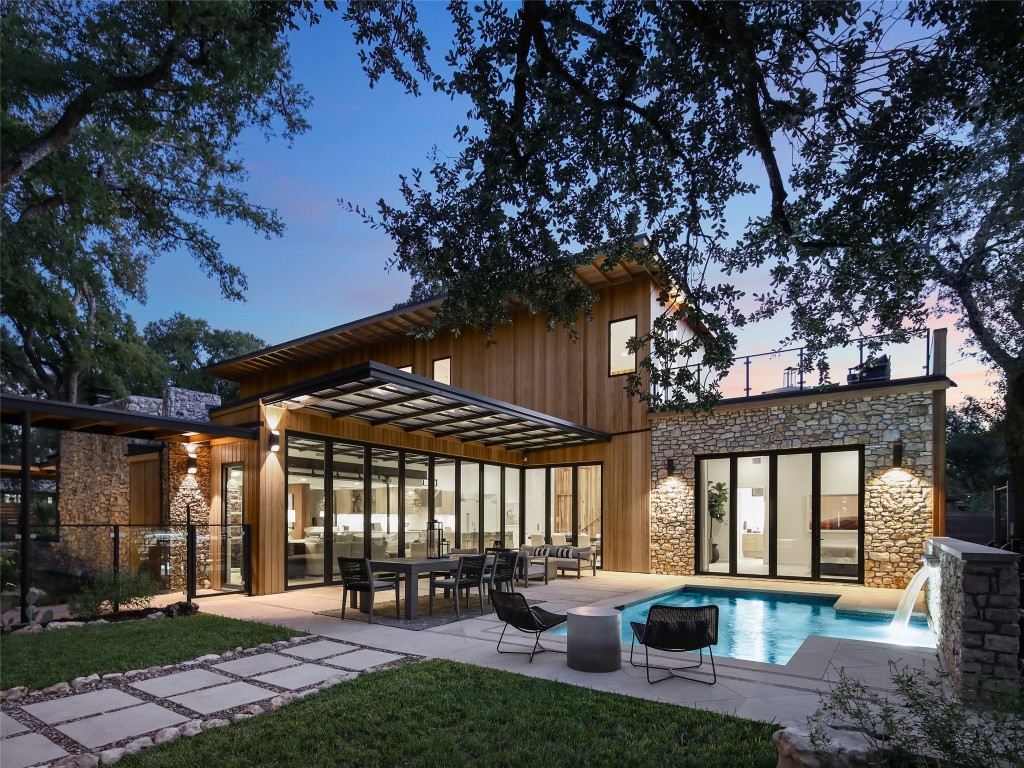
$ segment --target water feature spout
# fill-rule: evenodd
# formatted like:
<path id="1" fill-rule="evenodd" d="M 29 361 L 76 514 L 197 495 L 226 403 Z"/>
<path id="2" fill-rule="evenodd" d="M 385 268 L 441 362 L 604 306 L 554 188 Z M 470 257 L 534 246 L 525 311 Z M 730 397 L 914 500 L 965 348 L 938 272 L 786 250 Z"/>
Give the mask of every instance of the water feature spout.
<path id="1" fill-rule="evenodd" d="M 904 591 L 890 625 L 890 631 L 900 632 L 907 629 L 916 601 L 929 577 L 930 573 L 937 565 L 937 559 L 927 556 L 923 558 L 924 564 L 915 574 Z M 935 559 L 935 563 L 930 562 Z"/>

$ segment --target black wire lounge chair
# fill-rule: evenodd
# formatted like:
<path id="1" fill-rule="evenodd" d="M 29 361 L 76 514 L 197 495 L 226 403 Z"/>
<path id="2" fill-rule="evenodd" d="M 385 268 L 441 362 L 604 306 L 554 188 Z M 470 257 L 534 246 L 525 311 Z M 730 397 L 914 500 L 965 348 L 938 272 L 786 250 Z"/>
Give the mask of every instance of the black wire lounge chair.
<path id="1" fill-rule="evenodd" d="M 711 646 L 717 644 L 719 609 L 716 605 L 682 607 L 657 604 L 651 607 L 646 623 L 630 622 L 633 633 L 630 652 L 630 663 L 634 666 L 641 666 L 633 662 L 633 650 L 637 641 L 645 647 L 645 664 L 648 682 L 653 683 L 676 677 L 711 685 L 718 681 Z M 652 681 L 650 673 L 649 648 L 669 652 L 699 651 L 700 659 L 697 664 L 678 667 L 652 667 L 656 669 L 670 672 L 668 676 Z M 712 681 L 685 676 L 678 672 L 700 667 L 703 663 L 703 648 L 708 648 L 712 671 Z"/>
<path id="2" fill-rule="evenodd" d="M 501 592 L 491 589 L 490 597 L 498 618 L 506 623 L 496 646 L 499 653 L 510 653 L 529 654 L 531 663 L 536 652 L 549 650 L 540 645 L 540 636 L 543 632 L 555 628 L 568 620 L 566 615 L 552 613 L 537 607 L 529 606 L 523 593 Z M 535 642 L 531 651 L 503 651 L 500 646 L 506 630 L 510 626 L 523 632 L 535 634 Z"/>
<path id="3" fill-rule="evenodd" d="M 472 588 L 477 588 L 480 602 L 480 613 L 484 614 L 483 599 L 483 587 L 485 576 L 486 563 L 490 556 L 486 555 L 462 556 L 454 575 L 446 578 L 437 578 L 437 573 L 431 573 L 429 592 L 429 612 L 432 616 L 435 589 L 442 588 L 446 594 L 450 590 L 454 592 L 456 614 L 457 620 L 461 620 L 460 605 L 461 591 L 466 590 L 466 606 L 469 607 L 469 593 Z"/>
<path id="4" fill-rule="evenodd" d="M 384 590 L 394 590 L 395 596 L 396 618 L 400 618 L 399 607 L 399 584 L 398 579 L 375 579 L 370 568 L 370 560 L 365 558 L 354 558 L 339 556 L 337 559 L 343 587 L 342 608 L 341 620 L 344 620 L 348 599 L 348 592 L 364 593 L 368 595 L 369 606 L 368 623 L 372 623 L 374 606 L 374 599 L 376 592 Z"/>

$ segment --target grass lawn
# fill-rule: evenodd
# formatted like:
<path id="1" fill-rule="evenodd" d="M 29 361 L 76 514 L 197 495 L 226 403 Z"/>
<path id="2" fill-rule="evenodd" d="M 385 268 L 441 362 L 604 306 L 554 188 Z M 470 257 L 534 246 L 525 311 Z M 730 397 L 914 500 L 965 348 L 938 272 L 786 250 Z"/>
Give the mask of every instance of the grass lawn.
<path id="1" fill-rule="evenodd" d="M 772 725 L 446 661 L 430 661 L 376 673 L 330 689 L 266 715 L 141 752 L 120 762 L 124 768 L 206 766 L 221 768 L 375 766 L 473 766 L 545 766 L 707 767 L 773 768 L 777 762 Z"/>
<path id="2" fill-rule="evenodd" d="M 246 648 L 303 634 L 283 627 L 231 619 L 200 613 L 192 616 L 169 619 L 135 621 L 57 630 L 27 635 L 7 635 L 0 639 L 0 690 L 22 685 L 36 689 L 94 673 L 120 672 L 189 660 L 208 653 L 220 653 L 241 646 Z"/>

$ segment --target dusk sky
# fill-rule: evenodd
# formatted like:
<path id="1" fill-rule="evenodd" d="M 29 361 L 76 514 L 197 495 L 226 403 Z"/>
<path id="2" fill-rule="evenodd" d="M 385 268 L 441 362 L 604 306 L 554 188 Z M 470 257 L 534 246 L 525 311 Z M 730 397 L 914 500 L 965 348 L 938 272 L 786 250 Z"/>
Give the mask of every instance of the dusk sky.
<path id="1" fill-rule="evenodd" d="M 411 97 L 387 78 L 372 90 L 359 64 L 350 32 L 338 14 L 325 14 L 319 26 L 292 33 L 293 77 L 307 88 L 315 102 L 305 115 L 312 127 L 289 148 L 280 138 L 267 142 L 256 130 L 247 134 L 240 151 L 251 176 L 246 187 L 254 203 L 277 209 L 288 227 L 283 238 L 268 240 L 242 227 L 212 221 L 208 227 L 220 241 L 225 259 L 242 267 L 249 281 L 246 303 L 230 302 L 220 297 L 216 282 L 205 277 L 184 252 L 162 255 L 150 269 L 148 303 L 128 305 L 140 329 L 149 321 L 166 318 L 177 311 L 206 320 L 215 328 L 246 330 L 274 344 L 381 312 L 408 298 L 411 281 L 406 274 L 384 269 L 394 247 L 389 238 L 339 207 L 339 197 L 375 211 L 377 199 L 398 202 L 399 176 L 415 167 L 427 168 L 432 147 L 453 156 L 459 151 L 452 129 L 465 119 L 466 106 L 426 89 L 420 98 Z M 957 403 L 965 394 L 988 395 L 985 369 L 961 349 L 962 336 L 953 330 L 951 317 L 933 322 L 933 327 L 950 327 L 949 374 L 960 386 L 950 392 L 950 403 Z M 447 12 L 443 3 L 424 3 L 419 6 L 421 20 L 433 45 L 431 63 L 440 68 L 450 35 Z M 785 331 L 785 322 L 742 332 L 738 352 L 748 354 L 771 350 Z M 924 341 L 909 346 L 893 375 L 920 375 L 924 360 Z M 836 358 L 833 379 L 841 381 L 856 352 Z M 762 388 L 781 386 L 781 363 L 768 370 Z M 737 224 L 761 202 L 756 197 L 735 206 Z"/>

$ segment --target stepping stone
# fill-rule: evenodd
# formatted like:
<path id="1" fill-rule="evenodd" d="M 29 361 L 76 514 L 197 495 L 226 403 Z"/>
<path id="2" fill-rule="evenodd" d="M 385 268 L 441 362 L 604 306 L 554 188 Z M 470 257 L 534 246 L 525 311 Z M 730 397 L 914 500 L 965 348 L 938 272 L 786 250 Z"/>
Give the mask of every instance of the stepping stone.
<path id="1" fill-rule="evenodd" d="M 255 680 L 291 690 L 296 690 L 320 683 L 339 674 L 338 670 L 314 664 L 303 664 L 298 666 L 280 670 L 254 678 Z"/>
<path id="2" fill-rule="evenodd" d="M 28 731 L 29 728 L 5 713 L 0 713 L 0 737 L 4 738 Z"/>
<path id="3" fill-rule="evenodd" d="M 202 669 L 194 669 L 133 683 L 131 687 L 135 688 L 155 696 L 168 698 L 175 695 L 230 682 L 230 678 Z"/>
<path id="4" fill-rule="evenodd" d="M 169 698 L 169 700 L 201 714 L 208 714 L 263 700 L 273 698 L 277 693 L 243 682 L 237 682 L 229 684 L 192 692 Z"/>
<path id="5" fill-rule="evenodd" d="M 214 668 L 240 676 L 248 677 L 269 672 L 299 663 L 298 659 L 271 653 L 265 653 L 234 660 L 215 665 Z"/>
<path id="6" fill-rule="evenodd" d="M 353 650 L 357 647 L 349 644 L 327 640 L 322 640 L 283 650 L 282 653 L 310 660 L 317 660 L 340 654 L 349 651 Z"/>
<path id="7" fill-rule="evenodd" d="M 357 671 L 362 671 L 377 666 L 400 660 L 403 656 L 377 651 L 364 649 L 323 660 L 325 663 Z"/>
<path id="8" fill-rule="evenodd" d="M 94 749 L 129 738 L 146 734 L 186 722 L 190 719 L 154 703 L 147 703 L 142 705 L 73 722 L 58 726 L 57 730 L 89 749 Z"/>
<path id="9" fill-rule="evenodd" d="M 47 724 L 54 724 L 144 703 L 142 700 L 116 689 L 104 689 L 97 691 L 75 695 L 24 706 L 22 709 Z"/>
<path id="10" fill-rule="evenodd" d="M 3 768 L 21 768 L 58 759 L 69 753 L 40 734 L 30 733 L 3 740 L 2 744 Z"/>

